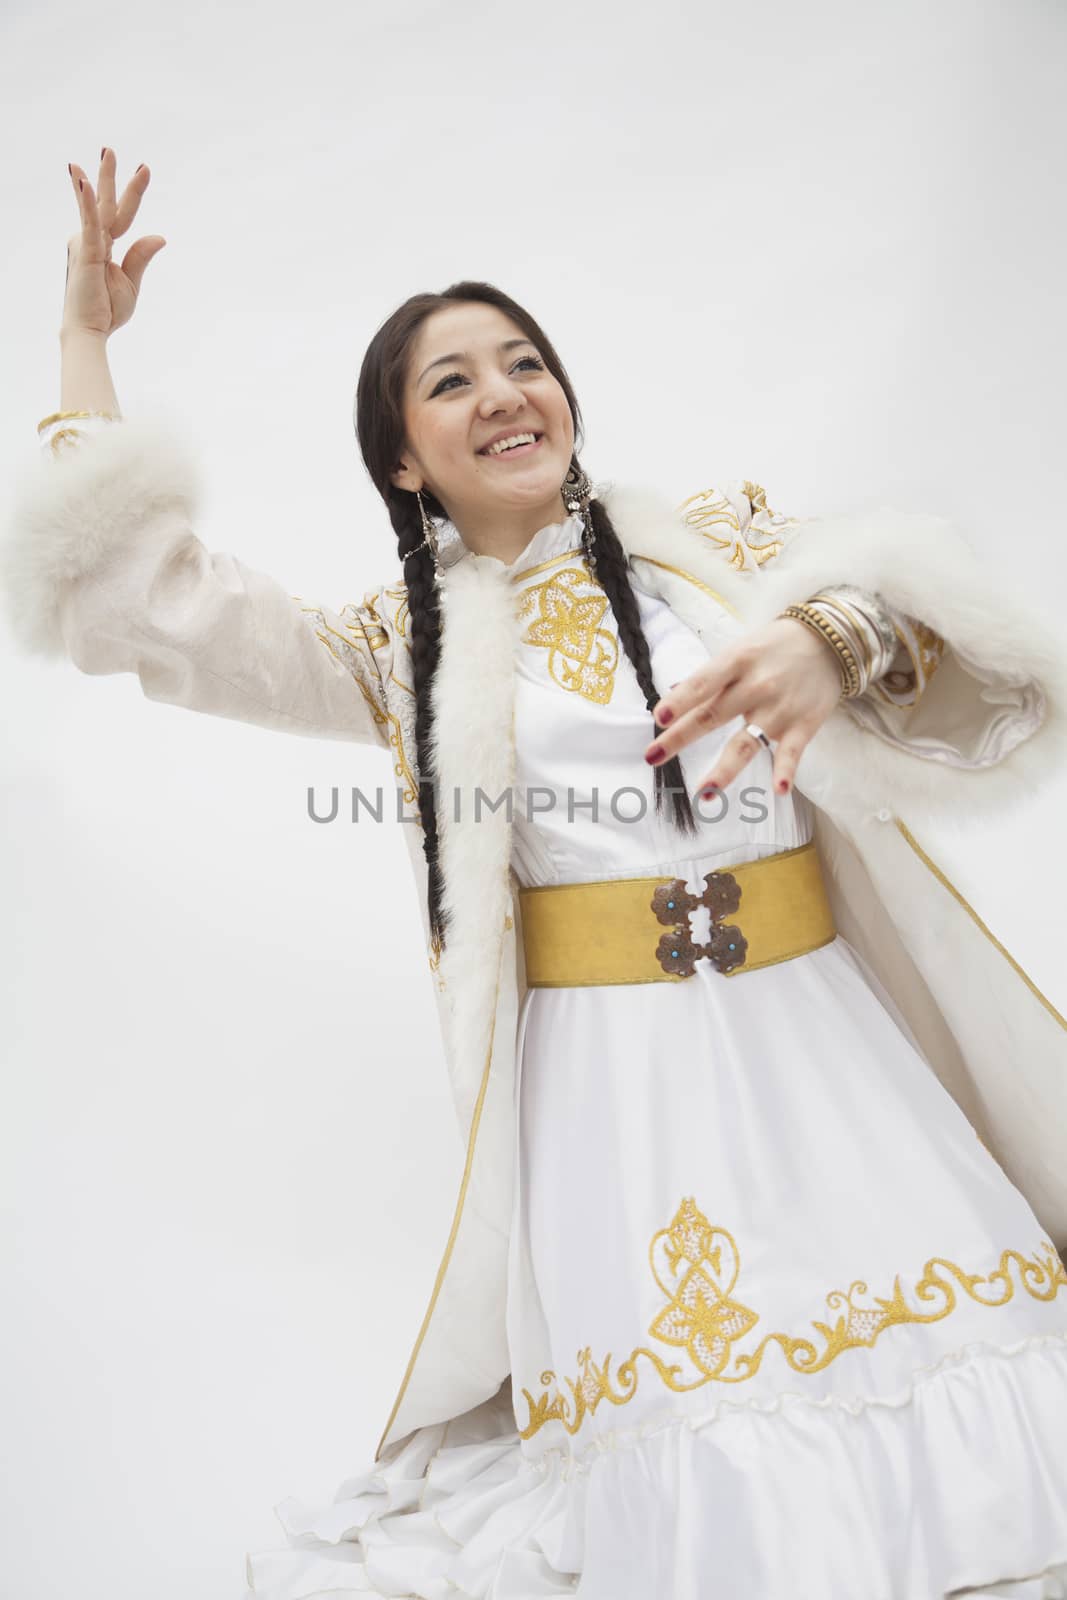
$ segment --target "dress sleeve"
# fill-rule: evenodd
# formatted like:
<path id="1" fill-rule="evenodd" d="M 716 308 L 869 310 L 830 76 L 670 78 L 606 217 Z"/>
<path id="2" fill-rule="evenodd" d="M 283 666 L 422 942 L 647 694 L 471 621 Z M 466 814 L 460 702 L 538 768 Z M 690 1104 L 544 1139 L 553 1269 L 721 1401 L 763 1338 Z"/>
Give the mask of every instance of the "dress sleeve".
<path id="1" fill-rule="evenodd" d="M 887 672 L 858 697 L 842 702 L 842 711 L 885 742 L 920 757 L 965 769 L 994 765 L 1035 732 L 1045 719 L 1046 702 L 1040 678 L 1025 668 L 1022 651 L 1002 648 L 1006 636 L 1021 640 L 1041 629 L 1020 596 L 1002 592 L 987 578 L 973 549 L 957 528 L 942 518 L 881 508 L 849 516 L 795 518 L 770 509 L 764 488 L 749 480 L 725 480 L 720 488 L 695 494 L 679 508 L 685 521 L 716 547 L 730 567 L 756 575 L 748 621 L 761 624 L 770 621 L 788 604 L 802 602 L 825 588 L 849 583 L 876 595 L 889 616 L 899 645 Z M 1043 655 L 1053 660 L 1051 640 Z"/>
<path id="2" fill-rule="evenodd" d="M 194 532 L 202 493 L 195 461 L 169 428 L 150 422 L 95 418 L 67 420 L 47 431 L 37 458 L 22 466 L 0 554 L 0 575 L 10 628 L 22 650 L 52 659 L 68 659 L 85 674 L 135 673 L 146 698 L 301 735 L 388 744 L 385 684 L 391 667 L 392 639 L 372 591 L 337 611 L 308 601 L 229 553 L 209 551 Z"/>

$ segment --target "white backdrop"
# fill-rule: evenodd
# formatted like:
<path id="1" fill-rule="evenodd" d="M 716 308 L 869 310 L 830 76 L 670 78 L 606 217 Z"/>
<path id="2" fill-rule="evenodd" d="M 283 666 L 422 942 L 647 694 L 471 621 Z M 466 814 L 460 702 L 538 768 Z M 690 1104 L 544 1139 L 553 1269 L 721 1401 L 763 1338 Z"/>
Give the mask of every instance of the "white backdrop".
<path id="1" fill-rule="evenodd" d="M 410 292 L 485 277 L 529 305 L 562 352 L 587 417 L 584 463 L 594 477 L 649 481 L 679 499 L 728 476 L 756 478 L 774 508 L 802 515 L 880 502 L 952 516 L 988 552 L 1009 550 L 1035 604 L 1061 615 L 1064 601 L 1063 206 L 1065 11 L 1055 1 L 844 3 L 493 5 L 478 0 L 248 6 L 7 3 L 0 28 L 6 336 L 0 455 L 8 473 L 36 447 L 35 422 L 59 406 L 59 329 L 67 238 L 78 222 L 66 162 L 96 175 L 100 145 L 116 147 L 121 183 L 145 160 L 153 179 L 131 234 L 162 233 L 133 322 L 111 341 L 112 372 L 125 414 L 181 417 L 210 491 L 199 534 L 306 595 L 340 606 L 396 572 L 391 528 L 356 454 L 351 417 L 358 362 L 375 327 Z M 236 1600 L 244 1591 L 244 1551 L 283 1542 L 270 1507 L 289 1493 L 319 1501 L 372 1456 L 416 1334 L 451 1219 L 429 1202 L 460 1170 L 429 978 L 400 826 L 309 822 L 306 787 L 393 782 L 382 751 L 287 738 L 145 702 L 134 679 L 91 677 L 19 656 L 5 634 L 3 901 L 2 1344 L 4 1592 L 23 1600 Z M 1056 909 L 1031 905 L 1012 951 L 1062 1010 L 1067 998 Z M 1062 782 L 989 848 L 1038 851 L 1062 886 Z M 996 932 L 1012 894 L 1001 869 L 981 910 Z"/>

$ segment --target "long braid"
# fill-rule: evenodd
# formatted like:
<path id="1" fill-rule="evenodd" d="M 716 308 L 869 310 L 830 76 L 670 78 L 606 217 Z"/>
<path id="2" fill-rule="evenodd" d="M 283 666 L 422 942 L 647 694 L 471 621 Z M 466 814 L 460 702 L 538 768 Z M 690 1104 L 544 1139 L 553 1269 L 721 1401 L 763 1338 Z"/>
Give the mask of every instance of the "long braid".
<path id="1" fill-rule="evenodd" d="M 597 580 L 606 594 L 617 622 L 620 641 L 633 667 L 650 712 L 661 697 L 653 680 L 648 646 L 640 620 L 639 607 L 630 581 L 626 555 L 604 506 L 598 498 L 588 502 L 593 530 Z M 662 812 L 664 792 L 670 789 L 674 822 L 681 831 L 695 835 L 697 831 L 679 758 L 674 755 L 654 769 L 656 812 Z M 654 736 L 662 730 L 653 718 Z"/>
<path id="2" fill-rule="evenodd" d="M 448 921 L 443 906 L 443 875 L 439 858 L 435 784 L 431 778 L 431 736 L 434 719 L 431 692 L 440 654 L 442 615 L 432 553 L 426 546 L 414 553 L 424 538 L 416 498 L 412 492 L 392 489 L 387 500 L 390 518 L 396 534 L 407 592 L 411 629 L 411 650 L 414 682 L 416 755 L 419 778 L 419 804 L 423 848 L 428 870 L 428 912 L 432 943 L 441 947 Z"/>

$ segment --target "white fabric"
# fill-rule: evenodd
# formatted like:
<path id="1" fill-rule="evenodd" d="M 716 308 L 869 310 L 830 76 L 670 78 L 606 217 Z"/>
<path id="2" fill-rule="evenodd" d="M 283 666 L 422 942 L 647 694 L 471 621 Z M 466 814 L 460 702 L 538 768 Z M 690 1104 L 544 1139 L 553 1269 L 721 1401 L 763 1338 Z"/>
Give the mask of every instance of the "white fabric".
<path id="1" fill-rule="evenodd" d="M 888 995 L 842 937 L 805 957 L 726 980 L 703 961 L 687 983 L 528 990 L 518 1019 L 517 1164 L 506 1317 L 514 1386 L 461 1418 L 418 1430 L 397 1454 L 343 1484 L 333 1505 L 315 1510 L 290 1499 L 276 1508 L 290 1546 L 248 1556 L 249 1593 L 267 1600 L 309 1600 L 316 1595 L 484 1596 L 504 1600 L 576 1592 L 590 1600 L 935 1600 L 974 1593 L 1047 1600 L 1067 1595 L 1067 1274 L 1037 1220 L 921 1055 Z M 653 810 L 653 772 L 642 759 L 652 722 L 605 606 L 599 651 L 579 663 L 567 655 L 565 630 L 526 630 L 518 663 L 513 864 L 522 884 L 673 873 L 699 892 L 704 872 L 803 843 L 812 833 L 808 802 L 771 794 L 771 756 L 762 751 L 729 789 L 730 811 L 689 840 Z M 656 683 L 664 689 L 706 658 L 706 648 L 658 597 L 638 596 Z M 553 593 L 598 602 L 572 561 L 542 566 L 576 543 L 574 521 L 540 530 L 511 570 L 522 592 L 574 571 Z M 687 748 L 681 759 L 691 793 L 741 718 Z M 647 798 L 641 821 L 612 819 L 609 799 L 625 787 Z M 767 818 L 743 822 L 742 789 L 763 788 Z M 568 821 L 567 788 L 584 801 L 597 786 L 601 821 L 579 806 Z M 526 793 L 555 791 L 557 807 L 526 816 Z M 537 1411 L 562 1393 L 564 1421 Z M 743 1357 L 759 1349 L 762 1362 L 747 1376 Z M 528 594 L 531 619 L 553 613 Z M 608 1363 L 607 1393 L 595 1376 Z"/>

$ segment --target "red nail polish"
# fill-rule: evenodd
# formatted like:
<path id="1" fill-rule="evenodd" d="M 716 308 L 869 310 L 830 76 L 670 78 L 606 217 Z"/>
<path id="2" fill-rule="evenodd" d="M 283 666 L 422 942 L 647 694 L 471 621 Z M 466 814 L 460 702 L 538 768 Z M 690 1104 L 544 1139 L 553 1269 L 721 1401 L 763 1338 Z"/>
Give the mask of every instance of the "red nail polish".
<path id="1" fill-rule="evenodd" d="M 664 708 L 658 719 L 660 727 L 668 725 L 673 718 L 674 712 L 668 708 Z"/>
<path id="2" fill-rule="evenodd" d="M 705 799 L 713 798 L 715 794 L 720 790 L 718 784 L 710 784 L 702 790 L 701 797 Z"/>
<path id="3" fill-rule="evenodd" d="M 648 763 L 652 765 L 658 764 L 665 757 L 666 753 L 662 747 L 658 745 L 653 745 L 647 753 L 645 758 Z"/>
<path id="4" fill-rule="evenodd" d="M 788 788 L 788 782 L 785 780 L 780 780 L 778 786 L 779 792 L 785 793 Z"/>

